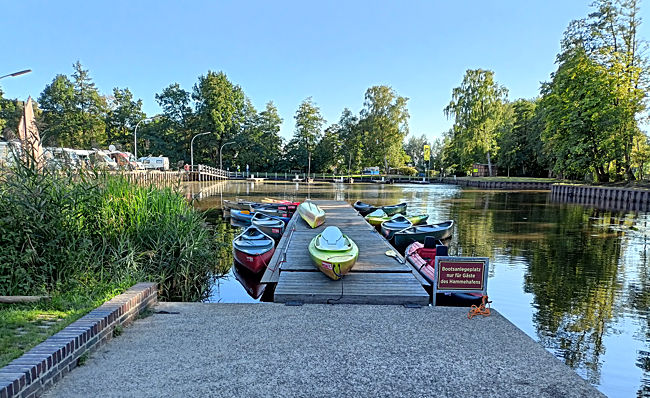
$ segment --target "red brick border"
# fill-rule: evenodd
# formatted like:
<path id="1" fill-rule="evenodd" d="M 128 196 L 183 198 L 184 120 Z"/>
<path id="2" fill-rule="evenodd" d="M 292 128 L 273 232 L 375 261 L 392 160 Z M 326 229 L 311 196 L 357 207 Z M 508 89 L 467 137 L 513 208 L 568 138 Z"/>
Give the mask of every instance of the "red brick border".
<path id="1" fill-rule="evenodd" d="M 157 303 L 157 284 L 145 282 L 136 284 L 124 293 L 115 297 L 68 326 L 42 343 L 35 347 L 0 370 L 0 398 L 10 398 L 14 397 L 29 398 L 38 397 L 48 388 L 71 370 L 77 366 L 79 357 L 85 353 L 94 350 L 112 338 L 114 328 L 118 325 L 122 325 L 130 323 L 145 309 Z"/>

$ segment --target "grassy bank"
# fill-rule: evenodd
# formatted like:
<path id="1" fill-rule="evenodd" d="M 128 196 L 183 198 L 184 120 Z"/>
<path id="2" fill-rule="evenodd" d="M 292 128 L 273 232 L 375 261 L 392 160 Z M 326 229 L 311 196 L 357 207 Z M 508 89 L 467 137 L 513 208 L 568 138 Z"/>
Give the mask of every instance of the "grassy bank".
<path id="1" fill-rule="evenodd" d="M 153 281 L 160 285 L 160 299 L 172 301 L 198 301 L 208 296 L 211 283 L 215 277 L 227 271 L 229 264 L 220 258 L 229 246 L 228 235 L 207 226 L 203 214 L 195 210 L 176 188 L 132 185 L 123 177 L 92 173 L 70 174 L 38 170 L 31 165 L 19 164 L 13 169 L 0 172 L 0 295 L 50 295 L 52 300 L 34 304 L 0 305 L 0 365 L 4 364 L 110 298 L 120 293 L 137 281 Z"/>
<path id="2" fill-rule="evenodd" d="M 55 292 L 51 300 L 46 300 L 36 303 L 14 304 L 0 304 L 0 367 L 4 366 L 13 360 L 89 312 L 113 297 L 124 291 L 133 284 L 127 280 L 121 283 L 103 284 L 94 283 L 64 291 Z"/>

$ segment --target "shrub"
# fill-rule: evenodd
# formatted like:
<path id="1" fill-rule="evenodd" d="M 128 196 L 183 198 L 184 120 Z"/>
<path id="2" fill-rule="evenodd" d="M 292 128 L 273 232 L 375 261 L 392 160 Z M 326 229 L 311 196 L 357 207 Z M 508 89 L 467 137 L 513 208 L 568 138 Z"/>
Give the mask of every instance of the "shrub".
<path id="1" fill-rule="evenodd" d="M 413 167 L 405 166 L 401 166 L 403 167 L 399 167 L 391 169 L 391 172 L 396 174 L 409 176 L 413 176 L 417 174 L 417 169 Z"/>

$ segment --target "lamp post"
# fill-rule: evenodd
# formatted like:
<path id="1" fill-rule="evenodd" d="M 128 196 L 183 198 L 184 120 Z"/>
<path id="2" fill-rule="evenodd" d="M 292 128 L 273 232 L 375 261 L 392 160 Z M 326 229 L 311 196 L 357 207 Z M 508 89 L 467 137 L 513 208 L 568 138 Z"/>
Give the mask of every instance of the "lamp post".
<path id="1" fill-rule="evenodd" d="M 16 72 L 2 76 L 0 76 L 0 79 L 7 77 L 14 77 L 28 73 L 29 73 L 33 70 L 29 69 L 25 69 L 27 70 L 24 70 Z"/>
<path id="2" fill-rule="evenodd" d="M 222 163 L 222 151 L 225 146 L 230 144 L 234 144 L 236 142 L 226 142 L 228 143 L 224 143 L 220 148 L 219 154 L 220 160 L 220 170 L 223 170 Z"/>
<path id="3" fill-rule="evenodd" d="M 211 132 L 207 131 L 209 132 L 205 132 L 197 134 L 191 139 L 191 162 L 192 172 L 193 170 L 193 164 L 194 166 L 193 159 L 193 143 L 195 138 L 202 135 L 210 134 Z"/>
<path id="4" fill-rule="evenodd" d="M 157 117 L 155 116 L 153 117 L 151 117 L 143 119 L 137 122 L 134 131 L 134 156 L 137 163 L 138 156 L 137 158 L 137 130 L 140 123 L 147 121 L 151 121 L 156 119 Z"/>

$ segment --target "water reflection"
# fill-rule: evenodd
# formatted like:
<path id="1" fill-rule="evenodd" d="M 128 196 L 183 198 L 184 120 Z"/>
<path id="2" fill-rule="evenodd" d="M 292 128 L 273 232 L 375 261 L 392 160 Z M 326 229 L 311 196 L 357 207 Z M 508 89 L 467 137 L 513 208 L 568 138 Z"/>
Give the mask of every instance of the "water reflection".
<path id="1" fill-rule="evenodd" d="M 450 246 L 451 255 L 485 256 L 491 259 L 488 290 L 495 307 L 510 320 L 607 395 L 612 396 L 650 396 L 650 267 L 648 263 L 649 214 L 606 210 L 552 201 L 549 194 L 544 192 L 508 192 L 477 190 L 461 190 L 456 186 L 432 185 L 317 184 L 228 182 L 215 188 L 217 194 L 204 195 L 197 203 L 199 208 L 207 209 L 221 206 L 221 200 L 243 198 L 258 200 L 269 197 L 302 201 L 306 198 L 346 200 L 351 203 L 358 200 L 381 205 L 407 202 L 412 213 L 429 213 L 431 223 L 452 219 L 457 222 Z M 243 300 L 253 300 L 239 285 Z M 223 295 L 225 282 L 221 281 L 220 290 Z M 229 300 L 223 296 L 217 300 Z"/>

